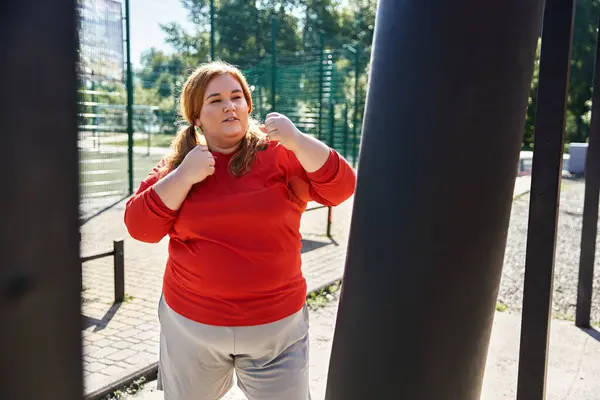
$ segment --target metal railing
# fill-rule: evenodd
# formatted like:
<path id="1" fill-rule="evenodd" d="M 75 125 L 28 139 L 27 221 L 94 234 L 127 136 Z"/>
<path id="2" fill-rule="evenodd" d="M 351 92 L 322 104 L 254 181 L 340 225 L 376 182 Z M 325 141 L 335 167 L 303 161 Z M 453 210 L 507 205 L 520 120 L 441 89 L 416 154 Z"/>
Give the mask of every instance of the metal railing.
<path id="1" fill-rule="evenodd" d="M 115 240 L 113 243 L 113 250 L 107 252 L 81 257 L 80 260 L 81 264 L 89 261 L 112 256 L 113 260 L 114 288 L 114 302 L 119 303 L 123 301 L 125 296 L 124 260 L 124 240 Z"/>

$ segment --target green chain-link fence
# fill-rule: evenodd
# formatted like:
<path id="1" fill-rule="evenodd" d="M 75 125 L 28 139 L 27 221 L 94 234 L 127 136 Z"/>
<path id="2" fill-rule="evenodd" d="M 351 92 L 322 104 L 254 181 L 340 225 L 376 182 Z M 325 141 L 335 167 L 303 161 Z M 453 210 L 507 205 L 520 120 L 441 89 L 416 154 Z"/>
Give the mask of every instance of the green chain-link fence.
<path id="1" fill-rule="evenodd" d="M 267 15 L 268 10 L 258 10 L 243 2 L 218 2 L 210 19 L 213 35 L 199 37 L 190 50 L 168 55 L 152 49 L 143 54 L 141 64 L 128 79 L 127 4 L 112 0 L 79 0 L 81 19 L 80 36 L 82 61 L 79 67 L 81 80 L 79 126 L 81 193 L 82 212 L 86 217 L 128 195 L 167 151 L 179 123 L 176 110 L 178 95 L 187 76 L 197 65 L 214 57 L 239 66 L 246 75 L 252 91 L 255 118 L 262 120 L 272 110 L 285 114 L 303 131 L 320 139 L 337 150 L 356 166 L 360 141 L 369 51 L 339 38 L 333 38 L 322 32 L 310 34 L 305 26 L 302 40 L 292 38 L 291 29 L 295 29 L 285 15 Z M 251 33 L 234 24 L 248 18 L 255 18 L 258 22 Z M 128 121 L 128 107 L 131 107 L 131 121 Z"/>

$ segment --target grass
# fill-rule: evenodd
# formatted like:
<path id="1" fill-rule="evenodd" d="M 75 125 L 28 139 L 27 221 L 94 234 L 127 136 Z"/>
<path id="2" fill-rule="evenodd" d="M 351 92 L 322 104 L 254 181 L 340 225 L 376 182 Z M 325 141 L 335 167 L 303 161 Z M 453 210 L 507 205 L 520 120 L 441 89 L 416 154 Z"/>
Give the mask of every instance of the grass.
<path id="1" fill-rule="evenodd" d="M 505 304 L 501 302 L 497 302 L 496 307 L 496 311 L 500 312 L 504 312 L 508 310 L 509 307 Z"/>
<path id="2" fill-rule="evenodd" d="M 123 400 L 130 396 L 135 394 L 142 390 L 146 382 L 146 378 L 141 377 L 129 385 L 123 388 L 119 389 L 108 395 L 103 397 L 101 400 Z"/>
<path id="3" fill-rule="evenodd" d="M 80 181 L 82 196 L 84 198 L 107 192 L 115 192 L 114 195 L 126 195 L 128 191 L 128 160 L 127 153 L 108 153 L 92 151 L 80 151 Z M 138 185 L 141 180 L 145 178 L 158 161 L 161 156 L 147 156 L 139 154 L 134 154 L 133 164 L 134 168 L 134 188 Z"/>
<path id="4" fill-rule="evenodd" d="M 135 298 L 135 297 L 126 293 L 125 292 L 122 304 L 127 304 L 132 302 Z M 112 305 L 113 303 L 112 299 L 111 301 L 105 302 L 105 304 L 107 304 Z"/>
<path id="5" fill-rule="evenodd" d="M 169 147 L 175 135 L 159 134 L 151 134 L 150 143 L 151 147 Z M 148 147 L 148 138 L 136 138 L 133 143 L 134 147 Z M 122 146 L 128 146 L 128 141 L 124 140 L 126 141 L 122 141 L 111 143 L 111 145 Z"/>
<path id="6" fill-rule="evenodd" d="M 321 289 L 315 292 L 310 293 L 307 299 L 307 305 L 310 310 L 315 310 L 323 307 L 335 299 L 341 287 L 342 280 L 338 280 L 331 285 L 327 287 Z"/>

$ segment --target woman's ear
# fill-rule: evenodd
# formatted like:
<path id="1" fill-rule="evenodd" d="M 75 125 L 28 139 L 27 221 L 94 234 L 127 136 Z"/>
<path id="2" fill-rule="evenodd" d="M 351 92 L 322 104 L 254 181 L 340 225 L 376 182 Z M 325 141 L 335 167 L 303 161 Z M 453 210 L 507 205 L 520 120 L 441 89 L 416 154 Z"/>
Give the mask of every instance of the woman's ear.
<path id="1" fill-rule="evenodd" d="M 200 118 L 196 118 L 198 119 L 194 120 L 194 124 L 200 128 L 201 130 L 201 123 Z"/>

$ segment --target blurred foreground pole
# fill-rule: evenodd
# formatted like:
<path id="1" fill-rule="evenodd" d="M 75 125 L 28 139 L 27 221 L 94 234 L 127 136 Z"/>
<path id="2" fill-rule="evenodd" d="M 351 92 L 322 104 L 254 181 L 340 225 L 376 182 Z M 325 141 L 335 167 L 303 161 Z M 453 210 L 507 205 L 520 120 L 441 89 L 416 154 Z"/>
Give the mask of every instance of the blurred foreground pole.
<path id="1" fill-rule="evenodd" d="M 332 351 L 326 394 L 326 400 L 402 399 L 419 400 L 479 400 L 500 278 L 531 78 L 544 4 L 543 0 L 483 2 L 472 0 L 443 1 L 429 0 L 406 2 L 379 0 L 358 176 L 343 288 Z"/>
<path id="2" fill-rule="evenodd" d="M 81 362 L 81 320 L 80 307 L 79 222 L 76 85 L 76 33 L 75 2 L 66 0 L 7 0 L 2 3 L 0 14 L 0 86 L 2 90 L 0 113 L 0 130 L 2 137 L 3 171 L 0 205 L 0 349 L 0 400 L 73 400 L 83 398 L 83 382 Z"/>

